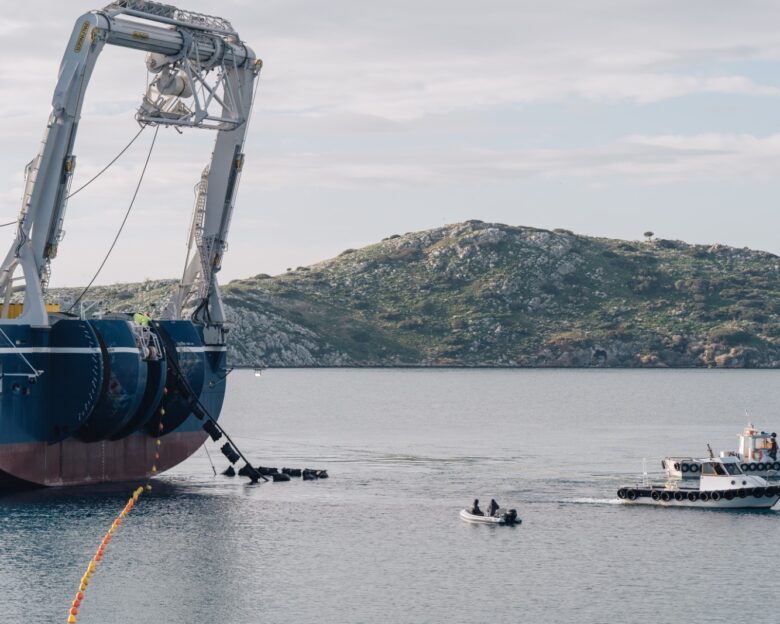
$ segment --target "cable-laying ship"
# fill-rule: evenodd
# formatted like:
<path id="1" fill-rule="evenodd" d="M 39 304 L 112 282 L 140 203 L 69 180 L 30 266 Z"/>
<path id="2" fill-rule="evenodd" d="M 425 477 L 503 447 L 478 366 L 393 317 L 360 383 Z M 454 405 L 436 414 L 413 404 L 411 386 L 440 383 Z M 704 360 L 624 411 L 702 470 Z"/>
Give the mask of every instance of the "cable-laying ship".
<path id="1" fill-rule="evenodd" d="M 224 311 L 217 282 L 244 157 L 243 146 L 261 63 L 227 20 L 149 1 L 120 0 L 77 19 L 61 64 L 48 123 L 37 156 L 27 165 L 24 193 L 15 239 L 0 269 L 1 316 L 0 321 L 0 489 L 22 485 L 58 486 L 144 478 L 155 463 L 158 473 L 179 463 L 200 447 L 208 435 L 218 439 L 222 431 L 216 422 L 224 400 L 226 368 L 226 334 Z M 106 44 L 146 52 L 146 68 L 152 77 L 135 118 L 141 126 L 209 129 L 217 133 L 211 159 L 198 184 L 183 277 L 160 320 L 135 322 L 128 314 L 87 319 L 45 302 L 51 267 L 62 238 L 66 206 L 76 162 L 73 149 L 85 93 L 98 55 Z M 154 462 L 159 436 L 165 436 L 164 453 Z M 238 455 L 227 444 L 224 453 L 234 462 Z"/>

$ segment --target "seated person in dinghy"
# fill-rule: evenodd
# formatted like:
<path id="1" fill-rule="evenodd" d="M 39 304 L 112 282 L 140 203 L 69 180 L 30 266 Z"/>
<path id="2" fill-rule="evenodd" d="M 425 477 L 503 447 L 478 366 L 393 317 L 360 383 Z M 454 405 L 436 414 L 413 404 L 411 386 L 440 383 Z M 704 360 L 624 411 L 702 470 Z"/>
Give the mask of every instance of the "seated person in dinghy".
<path id="1" fill-rule="evenodd" d="M 495 499 L 491 499 L 491 501 L 488 508 L 488 515 L 492 517 L 497 516 L 498 514 L 499 506 Z"/>
<path id="2" fill-rule="evenodd" d="M 484 516 L 484 514 L 479 507 L 479 500 L 475 499 L 472 506 L 468 511 L 470 514 L 480 516 Z"/>

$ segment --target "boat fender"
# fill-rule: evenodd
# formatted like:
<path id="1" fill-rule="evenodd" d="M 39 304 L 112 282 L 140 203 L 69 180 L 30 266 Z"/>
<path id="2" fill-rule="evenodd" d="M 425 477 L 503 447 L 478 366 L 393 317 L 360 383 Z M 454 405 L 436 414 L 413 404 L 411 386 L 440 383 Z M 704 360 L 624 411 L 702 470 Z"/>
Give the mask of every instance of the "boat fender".
<path id="1" fill-rule="evenodd" d="M 724 498 L 727 500 L 733 500 L 735 495 L 733 491 L 729 490 L 727 490 L 724 494 Z"/>
<path id="2" fill-rule="evenodd" d="M 688 500 L 692 502 L 693 502 L 697 501 L 699 497 L 698 492 L 689 492 L 687 496 Z"/>
<path id="3" fill-rule="evenodd" d="M 666 462 L 665 460 L 661 460 L 661 465 L 664 470 L 667 468 Z"/>
<path id="4" fill-rule="evenodd" d="M 220 449 L 225 456 L 231 464 L 235 464 L 240 458 L 239 454 L 236 452 L 230 444 L 226 442 Z"/>
<path id="5" fill-rule="evenodd" d="M 776 462 L 772 463 L 772 469 L 775 471 L 780 471 L 780 462 Z"/>
<path id="6" fill-rule="evenodd" d="M 761 487 L 757 487 L 755 488 L 754 488 L 752 493 L 753 497 L 758 498 L 764 497 L 763 496 L 765 492 L 765 488 Z"/>
<path id="7" fill-rule="evenodd" d="M 625 488 L 621 488 L 617 491 L 617 495 L 619 499 L 625 499 L 627 495 L 627 492 Z"/>
<path id="8" fill-rule="evenodd" d="M 671 493 L 667 491 L 664 491 L 661 495 L 662 500 L 665 501 L 669 501 L 671 498 Z"/>
<path id="9" fill-rule="evenodd" d="M 213 420 L 208 419 L 204 423 L 202 427 L 209 435 L 213 441 L 217 441 L 223 436 L 222 432 Z"/>
<path id="10" fill-rule="evenodd" d="M 637 491 L 633 489 L 629 489 L 626 494 L 628 500 L 635 500 L 637 497 Z"/>
<path id="11" fill-rule="evenodd" d="M 656 491 L 652 491 L 651 496 L 652 500 L 657 501 L 661 498 L 661 494 L 659 491 L 655 490 Z"/>
<path id="12" fill-rule="evenodd" d="M 674 468 L 674 470 L 678 471 L 682 468 L 681 467 L 679 462 L 675 462 L 673 466 Z"/>
<path id="13" fill-rule="evenodd" d="M 749 469 L 749 465 L 746 463 L 742 463 L 740 466 L 741 470 L 744 472 L 745 472 Z"/>
<path id="14" fill-rule="evenodd" d="M 681 471 L 684 473 L 689 472 L 690 468 L 689 464 L 685 463 L 682 463 L 681 466 Z"/>
<path id="15" fill-rule="evenodd" d="M 674 497 L 676 501 L 682 501 L 685 497 L 685 493 L 678 491 L 676 493 L 675 491 Z"/>
<path id="16" fill-rule="evenodd" d="M 760 471 L 765 471 L 767 468 L 766 464 L 762 463 L 758 463 L 757 465 L 757 469 Z"/>
<path id="17" fill-rule="evenodd" d="M 691 464 L 690 467 L 690 472 L 693 473 L 699 472 L 700 468 L 700 465 L 698 464 Z"/>
<path id="18" fill-rule="evenodd" d="M 702 502 L 707 502 L 710 498 L 710 496 L 708 492 L 702 492 L 699 497 Z"/>
<path id="19" fill-rule="evenodd" d="M 749 465 L 749 470 L 754 471 L 756 470 L 757 466 L 755 462 L 751 462 Z"/>
<path id="20" fill-rule="evenodd" d="M 247 477 L 252 478 L 257 474 L 262 474 L 252 466 L 248 464 L 244 464 L 238 471 L 238 475 Z"/>
<path id="21" fill-rule="evenodd" d="M 712 492 L 711 497 L 712 501 L 718 501 L 720 500 L 722 495 L 721 494 L 719 491 L 714 491 L 716 492 Z"/>
<path id="22" fill-rule="evenodd" d="M 741 498 L 745 498 L 747 496 L 747 492 L 745 488 L 741 488 L 737 491 L 737 495 Z"/>

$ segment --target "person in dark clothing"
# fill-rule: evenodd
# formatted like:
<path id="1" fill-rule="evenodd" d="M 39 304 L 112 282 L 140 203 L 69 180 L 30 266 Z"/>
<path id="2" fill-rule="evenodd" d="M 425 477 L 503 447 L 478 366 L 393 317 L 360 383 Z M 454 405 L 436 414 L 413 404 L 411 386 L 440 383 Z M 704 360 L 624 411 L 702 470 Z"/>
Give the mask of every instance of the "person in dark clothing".
<path id="1" fill-rule="evenodd" d="M 495 516 L 499 508 L 499 506 L 495 499 L 491 499 L 490 506 L 489 504 L 488 511 L 488 515 L 491 516 Z"/>
<path id="2" fill-rule="evenodd" d="M 776 439 L 776 433 L 772 433 L 770 440 L 769 453 L 768 453 L 772 460 L 776 460 L 777 456 L 778 447 Z"/>
<path id="3" fill-rule="evenodd" d="M 469 511 L 472 515 L 484 516 L 483 515 L 485 514 L 480 510 L 479 505 L 479 500 L 475 499 L 472 506 Z"/>

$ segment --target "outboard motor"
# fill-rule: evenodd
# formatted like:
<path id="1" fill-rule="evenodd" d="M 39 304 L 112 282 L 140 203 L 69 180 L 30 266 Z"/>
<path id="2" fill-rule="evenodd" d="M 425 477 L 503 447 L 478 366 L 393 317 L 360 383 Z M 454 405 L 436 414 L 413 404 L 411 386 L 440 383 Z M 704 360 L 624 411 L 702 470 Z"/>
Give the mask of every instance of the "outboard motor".
<path id="1" fill-rule="evenodd" d="M 515 524 L 517 521 L 517 513 L 516 509 L 510 509 L 503 513 L 502 516 L 506 524 Z"/>

